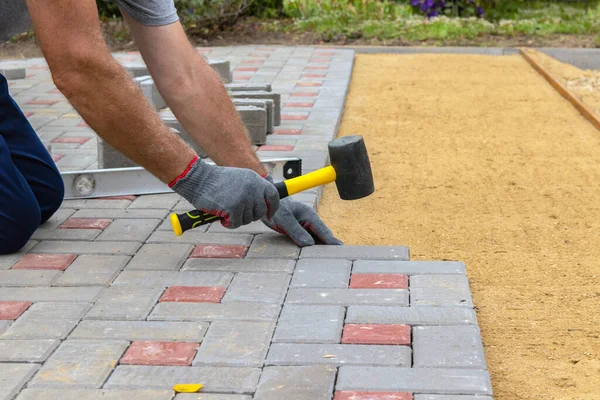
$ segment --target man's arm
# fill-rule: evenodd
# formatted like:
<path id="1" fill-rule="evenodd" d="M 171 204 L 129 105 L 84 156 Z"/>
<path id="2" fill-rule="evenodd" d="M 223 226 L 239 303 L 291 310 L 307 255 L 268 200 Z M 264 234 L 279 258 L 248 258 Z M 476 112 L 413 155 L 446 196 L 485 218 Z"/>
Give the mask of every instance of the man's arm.
<path id="1" fill-rule="evenodd" d="M 216 164 L 251 169 L 263 176 L 266 172 L 253 151 L 242 123 L 218 75 L 193 48 L 179 22 L 164 26 L 145 26 L 134 20 L 123 10 L 122 14 L 130 27 L 142 55 L 159 91 L 178 120 L 195 141 L 201 146 Z"/>
<path id="2" fill-rule="evenodd" d="M 171 182 L 182 173 L 195 156 L 195 152 L 168 129 L 163 123 L 124 69 L 114 60 L 106 46 L 102 36 L 95 0 L 27 0 L 27 4 L 42 51 L 48 63 L 56 85 L 90 126 L 107 142 L 166 183 Z"/>

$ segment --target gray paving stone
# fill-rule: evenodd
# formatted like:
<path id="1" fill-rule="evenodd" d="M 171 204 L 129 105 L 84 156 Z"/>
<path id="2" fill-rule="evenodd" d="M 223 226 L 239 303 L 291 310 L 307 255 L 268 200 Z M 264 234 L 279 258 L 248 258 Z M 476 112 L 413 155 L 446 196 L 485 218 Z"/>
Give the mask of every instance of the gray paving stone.
<path id="1" fill-rule="evenodd" d="M 98 199 L 75 199 L 71 200 L 64 200 L 62 206 L 70 208 L 81 209 L 123 209 L 131 204 L 131 200 L 120 200 Z"/>
<path id="2" fill-rule="evenodd" d="M 108 286 L 125 266 L 131 257 L 125 256 L 93 255 L 81 255 L 71 264 L 63 275 L 55 282 L 55 286 Z"/>
<path id="3" fill-rule="evenodd" d="M 274 102 L 269 99 L 232 99 L 233 103 L 236 107 L 241 106 L 248 106 L 257 107 L 266 110 L 266 134 L 268 135 L 274 132 L 274 119 L 275 115 Z M 258 144 L 257 142 L 252 144 Z"/>
<path id="4" fill-rule="evenodd" d="M 266 356 L 273 331 L 273 322 L 267 322 L 215 321 L 211 324 L 203 342 L 198 350 L 192 365 L 262 367 Z"/>
<path id="5" fill-rule="evenodd" d="M 235 107 L 241 120 L 245 127 L 250 140 L 253 145 L 261 145 L 266 143 L 266 137 L 268 129 L 268 117 L 266 109 L 252 106 L 241 106 L 239 105 Z"/>
<path id="6" fill-rule="evenodd" d="M 133 270 L 131 271 L 123 271 L 114 282 L 112 286 L 117 286 L 121 285 L 165 287 L 170 286 L 218 286 L 227 287 L 231 281 L 233 274 L 225 272 L 203 271 L 143 271 Z"/>
<path id="7" fill-rule="evenodd" d="M 413 339 L 414 361 L 414 367 L 457 368 L 486 369 L 485 355 L 481 339 L 481 334 L 478 326 L 417 326 L 412 329 Z"/>
<path id="8" fill-rule="evenodd" d="M 165 193 L 167 194 L 146 195 L 140 196 L 129 205 L 128 209 L 163 209 L 170 210 L 179 202 L 181 198 L 178 194 L 174 193 Z"/>
<path id="9" fill-rule="evenodd" d="M 43 270 L 0 270 L 0 286 L 5 287 L 34 286 L 50 286 L 62 273 L 61 271 Z"/>
<path id="10" fill-rule="evenodd" d="M 245 258 L 284 258 L 297 259 L 301 249 L 296 245 L 286 236 L 276 233 L 257 234 L 252 242 Z"/>
<path id="11" fill-rule="evenodd" d="M 421 394 L 414 394 L 414 400 L 492 400 L 492 396 L 480 396 L 458 395 L 443 395 Z"/>
<path id="12" fill-rule="evenodd" d="M 458 275 L 416 275 L 410 277 L 410 306 L 456 307 L 466 307 L 473 308 L 473 301 L 469 287 L 469 281 L 466 276 Z"/>
<path id="13" fill-rule="evenodd" d="M 205 394 L 198 393 L 196 394 L 182 393 L 175 396 L 174 400 L 252 400 L 252 396 L 242 395 L 217 394 L 203 393 Z"/>
<path id="14" fill-rule="evenodd" d="M 32 239 L 37 240 L 70 240 L 89 241 L 93 240 L 101 234 L 103 230 L 97 229 L 37 229 L 32 236 Z"/>
<path id="15" fill-rule="evenodd" d="M 58 346 L 60 342 L 59 340 L 46 339 L 42 340 L 0 340 L 0 362 L 33 362 L 40 363 L 46 360 L 48 357 Z"/>
<path id="16" fill-rule="evenodd" d="M 283 259 L 203 259 L 193 258 L 186 261 L 182 269 L 183 270 L 213 271 L 236 272 L 252 272 L 256 273 L 273 272 L 290 273 L 294 270 L 295 260 Z"/>
<path id="17" fill-rule="evenodd" d="M 279 314 L 280 308 L 279 304 L 264 304 L 253 302 L 233 302 L 224 304 L 218 303 L 178 303 L 164 302 L 157 305 L 149 316 L 147 320 L 179 321 L 215 321 L 226 320 L 249 321 L 271 321 L 276 319 Z"/>
<path id="18" fill-rule="evenodd" d="M 23 315 L 36 319 L 47 319 L 51 320 L 58 319 L 78 319 L 82 318 L 92 305 L 92 303 L 84 302 L 37 302 L 32 304 Z"/>
<path id="19" fill-rule="evenodd" d="M 121 241 L 144 242 L 154 231 L 161 222 L 161 219 L 117 219 L 112 222 L 96 240 L 99 241 Z"/>
<path id="20" fill-rule="evenodd" d="M 208 323 L 202 322 L 172 322 L 150 321 L 107 321 L 87 320 L 81 322 L 70 335 L 68 339 L 91 339 L 114 340 L 143 341 L 169 341 L 200 342 L 204 336 L 208 327 Z"/>
<path id="21" fill-rule="evenodd" d="M 163 219 L 169 214 L 169 210 L 159 209 L 108 209 L 104 210 L 94 209 L 78 210 L 72 217 L 75 218 L 96 218 L 119 219 L 146 219 L 150 218 Z"/>
<path id="22" fill-rule="evenodd" d="M 384 345 L 329 344 L 307 344 L 285 343 L 273 343 L 271 347 L 265 365 L 309 365 L 313 364 L 336 365 L 398 366 L 405 367 L 411 367 L 411 350 L 409 346 Z"/>
<path id="23" fill-rule="evenodd" d="M 291 287 L 333 288 L 348 288 L 350 277 L 352 262 L 348 260 L 322 259 L 300 259 L 297 264 L 291 283 Z"/>
<path id="24" fill-rule="evenodd" d="M 0 270 L 6 270 L 10 268 L 24 256 L 24 255 L 28 253 L 30 249 L 34 247 L 38 242 L 31 239 L 20 251 L 12 254 L 4 255 L 0 255 Z"/>
<path id="25" fill-rule="evenodd" d="M 12 321 L 4 320 L 0 320 L 0 335 L 2 334 L 12 325 Z"/>
<path id="26" fill-rule="evenodd" d="M 361 305 L 359 306 L 350 306 L 347 311 L 346 319 L 346 323 L 404 324 L 413 325 L 476 325 L 477 323 L 475 311 L 467 308 L 450 308 L 428 307 L 397 307 L 365 306 Z"/>
<path id="27" fill-rule="evenodd" d="M 0 363 L 0 400 L 11 400 L 29 380 L 39 368 L 39 366 L 35 364 L 4 363 Z"/>
<path id="28" fill-rule="evenodd" d="M 336 369 L 329 366 L 287 366 L 283 367 L 268 367 L 264 368 L 259 384 L 254 397 L 255 400 L 279 400 L 283 399 L 296 400 L 327 400 L 331 399 L 336 373 Z"/>
<path id="29" fill-rule="evenodd" d="M 173 390 L 124 390 L 102 389 L 32 389 L 26 388 L 15 400 L 171 400 L 173 395 Z"/>
<path id="30" fill-rule="evenodd" d="M 377 391 L 398 391 L 423 393 L 460 394 L 469 394 L 492 395 L 492 390 L 488 371 L 471 369 L 421 368 L 377 367 L 343 366 L 339 370 L 336 386 L 336 390 Z"/>
<path id="31" fill-rule="evenodd" d="M 6 68 L 0 68 L 0 74 L 5 76 L 4 77 L 8 80 L 12 80 L 23 79 L 26 77 L 26 68 L 18 67 L 10 67 Z"/>
<path id="32" fill-rule="evenodd" d="M 260 221 L 255 221 L 249 224 L 244 225 L 234 230 L 223 227 L 220 223 L 212 223 L 206 232 L 210 233 L 246 233 L 251 234 L 270 233 L 274 232 Z"/>
<path id="33" fill-rule="evenodd" d="M 231 83 L 231 70 L 230 61 L 222 60 L 207 60 L 208 65 L 216 71 L 219 75 L 224 83 Z"/>
<path id="34" fill-rule="evenodd" d="M 103 242 L 64 241 L 42 241 L 31 249 L 31 253 L 48 253 L 87 254 L 104 254 L 127 255 L 134 255 L 141 245 L 140 243 L 130 242 L 115 242 L 111 241 Z"/>
<path id="35" fill-rule="evenodd" d="M 274 125 L 278 127 L 281 123 L 281 96 L 279 93 L 259 91 L 235 91 L 230 93 L 231 98 L 248 99 L 268 99 L 273 101 L 274 105 Z"/>
<path id="36" fill-rule="evenodd" d="M 20 288 L 0 288 L 0 300 L 7 301 L 23 301 L 38 302 L 42 301 L 53 302 L 63 302 L 67 301 L 80 302 L 92 302 L 99 298 L 105 288 L 101 287 L 46 287 L 24 287 Z"/>
<path id="37" fill-rule="evenodd" d="M 43 339 L 65 339 L 77 324 L 80 321 L 76 319 L 66 319 L 62 318 L 58 319 L 34 318 L 24 315 L 16 321 L 10 327 L 0 338 L 1 339 L 20 339 L 24 340 Z"/>
<path id="38" fill-rule="evenodd" d="M 95 341 L 71 340 L 63 342 L 43 366 L 40 371 L 28 384 L 28 388 L 45 387 L 53 387 L 57 388 L 64 387 L 95 388 L 100 388 L 130 343 L 126 341 Z"/>
<path id="39" fill-rule="evenodd" d="M 408 290 L 402 289 L 348 289 L 326 288 L 290 288 L 285 304 L 325 304 L 347 306 L 366 304 L 373 305 L 408 306 L 409 299 Z"/>
<path id="40" fill-rule="evenodd" d="M 268 83 L 231 83 L 224 85 L 227 90 L 231 92 L 238 91 L 261 91 L 272 92 L 272 85 Z"/>
<path id="41" fill-rule="evenodd" d="M 40 229 L 55 229 L 59 226 L 65 221 L 72 215 L 76 212 L 76 210 L 67 208 L 63 205 L 61 205 L 61 208 L 55 212 L 49 220 L 44 223 L 40 225 Z"/>
<path id="42" fill-rule="evenodd" d="M 303 248 L 301 253 L 300 258 L 330 258 L 356 260 L 363 259 L 403 260 L 409 260 L 409 251 L 407 247 L 401 246 L 336 246 L 317 245 Z"/>
<path id="43" fill-rule="evenodd" d="M 290 275 L 278 273 L 237 273 L 222 300 L 223 303 L 232 302 L 250 302 L 273 303 L 282 303 L 285 296 L 290 279 Z"/>
<path id="44" fill-rule="evenodd" d="M 248 246 L 252 241 L 252 235 L 235 233 L 208 233 L 193 230 L 185 232 L 182 236 L 177 236 L 171 231 L 157 231 L 153 233 L 147 241 L 147 243 L 175 243 L 198 244 L 211 244 L 234 245 L 239 245 Z"/>
<path id="45" fill-rule="evenodd" d="M 135 286 L 112 286 L 107 289 L 102 296 L 85 316 L 85 319 L 108 320 L 142 320 L 146 318 L 158 300 L 164 289 L 163 287 Z"/>
<path id="46" fill-rule="evenodd" d="M 126 270 L 167 270 L 178 271 L 186 260 L 193 248 L 191 244 L 177 243 L 167 243 L 163 244 L 144 244 L 137 253 L 126 266 Z"/>
<path id="47" fill-rule="evenodd" d="M 354 262 L 353 269 L 353 273 L 396 273 L 408 275 L 414 275 L 433 274 L 437 275 L 448 274 L 453 274 L 462 275 L 466 274 L 465 264 L 461 262 L 445 261 L 389 261 L 367 260 L 358 260 Z"/>
<path id="48" fill-rule="evenodd" d="M 203 383 L 203 392 L 222 393 L 234 393 L 249 394 L 255 392 L 261 370 L 257 368 L 231 367 L 168 367 L 146 366 L 118 366 L 105 385 L 106 388 L 139 388 L 150 389 L 154 388 L 161 389 L 171 388 L 174 384 L 187 383 Z"/>
<path id="49" fill-rule="evenodd" d="M 299 305 L 286 305 L 283 309 L 278 321 L 276 330 L 272 342 L 308 343 L 339 343 L 342 333 L 343 324 L 345 313 L 345 308 L 338 306 L 321 306 L 311 305 L 307 306 Z"/>

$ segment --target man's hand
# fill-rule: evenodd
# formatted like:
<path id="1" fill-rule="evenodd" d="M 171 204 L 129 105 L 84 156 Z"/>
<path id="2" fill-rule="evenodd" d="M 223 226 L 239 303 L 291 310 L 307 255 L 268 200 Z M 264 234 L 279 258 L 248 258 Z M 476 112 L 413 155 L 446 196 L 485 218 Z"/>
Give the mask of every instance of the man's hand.
<path id="1" fill-rule="evenodd" d="M 343 243 L 335 237 L 331 230 L 326 226 L 317 214 L 311 207 L 307 205 L 289 198 L 285 198 L 279 202 L 279 209 L 272 218 L 267 217 L 260 219 L 264 224 L 275 231 L 290 237 L 293 242 L 300 247 L 311 246 L 316 244 L 315 239 L 321 244 L 332 245 L 342 245 Z M 273 184 L 273 178 L 269 175 L 265 180 Z"/>
<path id="2" fill-rule="evenodd" d="M 272 218 L 278 210 L 280 202 L 278 192 L 272 184 L 253 171 L 245 168 L 221 167 L 210 165 L 195 157 L 187 171 L 170 184 L 173 190 L 185 198 L 197 209 L 222 218 L 221 222 L 223 226 L 233 229 L 263 218 Z"/>

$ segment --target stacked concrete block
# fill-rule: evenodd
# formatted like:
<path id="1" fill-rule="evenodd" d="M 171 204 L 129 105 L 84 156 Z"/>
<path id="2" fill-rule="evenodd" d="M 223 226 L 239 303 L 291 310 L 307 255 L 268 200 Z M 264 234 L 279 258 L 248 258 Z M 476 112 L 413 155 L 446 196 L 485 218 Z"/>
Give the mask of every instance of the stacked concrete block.
<path id="1" fill-rule="evenodd" d="M 198 155 L 202 158 L 206 158 L 207 156 L 206 152 L 196 143 L 182 126 L 180 122 L 174 117 L 168 116 L 161 116 L 163 121 L 172 131 L 174 133 L 181 137 L 182 140 L 195 150 Z"/>
<path id="2" fill-rule="evenodd" d="M 149 74 L 147 67 L 143 64 L 138 63 L 134 64 L 130 63 L 126 63 L 122 65 L 124 66 L 124 67 L 132 77 L 136 78 L 137 77 L 148 76 Z"/>
<path id="3" fill-rule="evenodd" d="M 150 76 L 142 76 L 134 78 L 134 81 L 138 87 L 142 90 L 143 94 L 154 107 L 155 109 L 159 110 L 167 107 L 166 102 L 160 94 L 153 80 Z"/>
<path id="4" fill-rule="evenodd" d="M 207 60 L 207 64 L 213 68 L 219 75 L 224 83 L 232 83 L 232 72 L 230 66 L 230 62 L 222 60 Z"/>
<path id="5" fill-rule="evenodd" d="M 243 91 L 241 92 L 256 91 L 260 91 L 271 92 L 272 88 L 271 84 L 265 83 L 232 83 L 224 85 L 226 89 L 230 92 L 236 92 Z"/>
<path id="6" fill-rule="evenodd" d="M 261 145 L 266 143 L 267 127 L 267 109 L 251 106 L 237 106 L 236 109 L 246 128 L 253 145 Z"/>
<path id="7" fill-rule="evenodd" d="M 266 110 L 267 115 L 267 119 L 266 134 L 270 134 L 274 132 L 274 112 L 275 112 L 273 100 L 267 99 L 233 99 L 234 106 L 251 106 L 260 108 Z M 257 142 L 252 144 L 258 144 Z"/>
<path id="8" fill-rule="evenodd" d="M 12 67 L 8 68 L 0 68 L 0 74 L 4 76 L 7 80 L 24 79 L 26 76 L 26 69 L 24 68 L 15 67 Z"/>
<path id="9" fill-rule="evenodd" d="M 280 94 L 275 93 L 271 92 L 261 91 L 230 91 L 230 96 L 235 99 L 257 99 L 272 100 L 274 104 L 274 115 L 273 117 L 275 126 L 279 126 L 281 122 L 281 98 Z"/>

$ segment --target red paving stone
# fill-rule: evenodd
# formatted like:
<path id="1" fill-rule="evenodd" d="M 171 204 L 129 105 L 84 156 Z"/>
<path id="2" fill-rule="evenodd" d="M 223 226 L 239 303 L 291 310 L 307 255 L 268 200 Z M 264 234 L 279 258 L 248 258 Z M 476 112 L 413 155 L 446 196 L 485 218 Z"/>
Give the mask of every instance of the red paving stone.
<path id="1" fill-rule="evenodd" d="M 289 102 L 284 104 L 284 107 L 299 108 L 309 108 L 313 107 L 314 103 L 312 102 Z"/>
<path id="2" fill-rule="evenodd" d="M 197 343 L 175 342 L 135 341 L 129 347 L 123 356 L 120 360 L 120 364 L 141 365 L 187 366 L 191 365 L 194 356 L 199 345 Z"/>
<path id="3" fill-rule="evenodd" d="M 211 287 L 189 286 L 170 286 L 161 297 L 159 301 L 162 302 L 196 302 L 219 303 L 224 295 L 226 290 L 226 287 Z"/>
<path id="4" fill-rule="evenodd" d="M 32 302 L 18 301 L 0 301 L 0 320 L 15 320 L 25 311 L 31 306 Z"/>
<path id="5" fill-rule="evenodd" d="M 352 288 L 383 288 L 408 289 L 408 276 L 400 274 L 352 274 L 349 287 Z"/>
<path id="6" fill-rule="evenodd" d="M 247 246 L 229 245 L 208 245 L 196 245 L 193 251 L 189 258 L 243 258 L 247 251 Z"/>
<path id="7" fill-rule="evenodd" d="M 52 106 L 59 102 L 56 100 L 32 100 L 30 101 L 29 101 L 25 104 L 32 105 L 47 105 Z"/>
<path id="8" fill-rule="evenodd" d="M 266 58 L 270 57 L 270 54 L 266 53 L 254 52 L 249 54 L 249 57 Z"/>
<path id="9" fill-rule="evenodd" d="M 64 158 L 64 155 L 60 154 L 52 154 L 52 158 L 54 162 L 58 162 L 59 161 L 63 158 Z"/>
<path id="10" fill-rule="evenodd" d="M 60 137 L 53 140 L 52 139 L 52 143 L 68 143 L 83 144 L 89 141 L 90 139 L 91 138 L 81 137 Z"/>
<path id="11" fill-rule="evenodd" d="M 328 56 L 333 56 L 334 54 L 334 52 L 332 51 L 318 51 L 320 50 L 315 51 L 315 57 Z"/>
<path id="12" fill-rule="evenodd" d="M 293 145 L 265 145 L 258 148 L 258 151 L 291 151 L 295 148 L 294 147 Z"/>
<path id="13" fill-rule="evenodd" d="M 327 63 L 331 62 L 332 58 L 330 57 L 325 57 L 321 58 L 314 58 L 309 60 L 309 63 Z"/>
<path id="14" fill-rule="evenodd" d="M 77 123 L 77 127 L 88 127 L 89 129 L 89 125 L 85 122 L 84 121 L 80 122 L 78 125 Z"/>
<path id="15" fill-rule="evenodd" d="M 59 91 L 61 90 L 55 89 L 53 89 L 49 91 L 46 93 L 51 94 L 61 94 L 63 93 Z"/>
<path id="16" fill-rule="evenodd" d="M 291 121 L 306 120 L 308 119 L 308 115 L 298 115 L 282 114 L 281 116 L 281 120 L 284 121 Z"/>
<path id="17" fill-rule="evenodd" d="M 49 68 L 48 66 L 44 65 L 35 65 L 27 67 L 27 69 L 38 70 L 48 70 Z"/>
<path id="18" fill-rule="evenodd" d="M 50 270 L 65 270 L 78 256 L 74 254 L 27 254 L 12 267 L 12 269 L 27 269 Z"/>
<path id="19" fill-rule="evenodd" d="M 27 118 L 31 117 L 34 113 L 30 112 L 24 112 L 25 117 Z"/>
<path id="20" fill-rule="evenodd" d="M 256 48 L 257 51 L 275 51 L 275 48 L 267 47 L 259 47 L 261 48 Z"/>
<path id="21" fill-rule="evenodd" d="M 60 225 L 58 229 L 104 229 L 112 223 L 112 219 L 105 219 L 83 218 L 70 218 Z"/>
<path id="22" fill-rule="evenodd" d="M 291 97 L 316 97 L 318 96 L 318 92 L 295 92 L 291 94 Z"/>
<path id="23" fill-rule="evenodd" d="M 308 66 L 304 69 L 309 70 L 327 70 L 330 68 L 327 66 Z"/>
<path id="24" fill-rule="evenodd" d="M 255 72 L 259 70 L 259 68 L 251 67 L 239 67 L 235 69 L 234 68 L 234 72 Z"/>
<path id="25" fill-rule="evenodd" d="M 326 74 L 304 74 L 300 76 L 302 77 L 300 78 L 308 78 L 312 79 L 317 78 L 325 78 L 326 76 Z"/>
<path id="26" fill-rule="evenodd" d="M 256 65 L 260 65 L 264 64 L 264 60 L 245 60 L 240 64 L 247 64 L 245 65 L 251 64 Z"/>
<path id="27" fill-rule="evenodd" d="M 301 82 L 296 85 L 298 87 L 321 87 L 323 83 L 319 82 Z"/>
<path id="28" fill-rule="evenodd" d="M 393 345 L 411 345 L 411 328 L 407 325 L 364 324 L 346 324 L 343 330 L 342 343 L 351 344 L 370 344 Z"/>
<path id="29" fill-rule="evenodd" d="M 413 400 L 413 397 L 411 393 L 397 392 L 366 392 L 344 391 L 339 391 L 335 393 L 334 400 Z"/>
<path id="30" fill-rule="evenodd" d="M 274 132 L 275 134 L 288 135 L 299 135 L 303 132 L 302 131 L 301 129 L 280 129 L 276 128 Z"/>
<path id="31" fill-rule="evenodd" d="M 251 76 L 239 76 L 233 75 L 233 80 L 244 81 L 250 80 L 251 78 Z"/>

